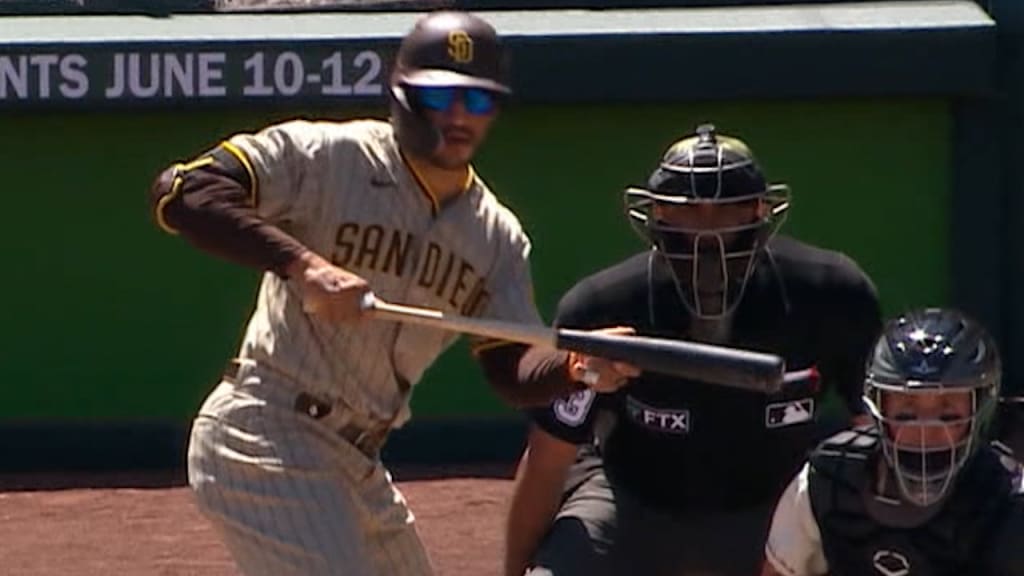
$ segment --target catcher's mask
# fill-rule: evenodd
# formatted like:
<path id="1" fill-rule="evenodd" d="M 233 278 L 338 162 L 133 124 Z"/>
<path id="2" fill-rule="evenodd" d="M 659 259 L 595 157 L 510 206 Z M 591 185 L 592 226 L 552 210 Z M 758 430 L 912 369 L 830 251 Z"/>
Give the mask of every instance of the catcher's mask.
<path id="1" fill-rule="evenodd" d="M 392 122 L 402 148 L 429 160 L 441 141 L 441 135 L 425 115 L 426 110 L 450 105 L 452 98 L 462 98 L 469 113 L 489 113 L 511 93 L 508 81 L 508 64 L 497 33 L 491 25 L 477 16 L 462 11 L 437 11 L 420 18 L 401 43 L 391 76 L 388 91 Z"/>
<path id="2" fill-rule="evenodd" d="M 868 362 L 863 397 L 870 414 L 879 428 L 884 456 L 904 501 L 919 507 L 936 506 L 948 494 L 959 472 L 984 440 L 996 410 L 1001 378 L 1000 358 L 995 342 L 980 325 L 960 312 L 946 309 L 925 309 L 908 313 L 887 323 Z"/>
<path id="3" fill-rule="evenodd" d="M 625 190 L 626 211 L 635 230 L 669 263 L 681 298 L 694 316 L 704 319 L 720 319 L 732 313 L 740 301 L 758 255 L 783 222 L 789 206 L 789 188 L 782 184 L 768 185 L 749 148 L 740 140 L 716 134 L 714 125 L 707 124 L 697 127 L 696 134 L 675 142 L 667 151 L 645 187 L 630 187 Z"/>

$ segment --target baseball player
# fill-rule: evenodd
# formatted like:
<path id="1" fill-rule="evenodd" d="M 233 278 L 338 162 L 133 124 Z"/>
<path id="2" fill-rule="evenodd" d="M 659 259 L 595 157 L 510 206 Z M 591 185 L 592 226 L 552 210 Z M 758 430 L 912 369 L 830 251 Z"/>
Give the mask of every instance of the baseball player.
<path id="1" fill-rule="evenodd" d="M 193 161 L 168 168 L 150 189 L 156 221 L 165 230 L 226 259 L 266 271 L 239 352 L 193 422 L 188 453 L 188 477 L 202 511 L 216 524 L 242 572 L 248 575 L 425 575 L 431 568 L 406 504 L 378 457 L 389 431 L 408 420 L 410 392 L 425 370 L 457 336 L 421 326 L 379 321 L 359 321 L 361 297 L 370 289 L 386 300 L 414 303 L 451 312 L 528 323 L 541 322 L 533 302 L 529 265 L 530 241 L 514 215 L 498 201 L 469 164 L 510 91 L 499 37 L 481 17 L 447 10 L 423 16 L 401 43 L 389 87 L 390 121 L 358 120 L 343 122 L 288 121 L 251 134 L 235 134 Z M 563 378 L 533 379 L 523 387 L 516 371 L 527 347 L 478 339 L 471 344 L 487 378 L 503 397 L 514 404 L 545 402 L 576 387 Z"/>
<path id="2" fill-rule="evenodd" d="M 889 322 L 878 339 L 868 365 L 863 393 L 873 424 L 843 431 L 821 443 L 786 489 L 778 503 L 765 550 L 764 576 L 871 576 L 1006 576 L 1024 574 L 1024 484 L 1021 467 L 1001 444 L 987 442 L 1000 388 L 1001 370 L 996 343 L 978 323 L 953 309 L 914 310 Z"/>
<path id="3" fill-rule="evenodd" d="M 645 335 L 693 340 L 777 353 L 784 357 L 789 369 L 807 375 L 772 395 L 642 373 L 637 377 L 604 360 L 568 353 L 563 369 L 581 381 L 628 382 L 614 394 L 585 390 L 528 412 L 533 421 L 528 446 L 520 464 L 507 525 L 506 575 L 750 575 L 759 572 L 771 507 L 820 435 L 815 423 L 824 391 L 834 389 L 854 414 L 862 413 L 859 390 L 868 349 L 881 323 L 877 294 L 870 280 L 849 257 L 776 234 L 789 204 L 788 187 L 768 184 L 751 151 L 742 141 L 719 134 L 712 125 L 704 125 L 669 148 L 644 187 L 626 189 L 627 215 L 651 247 L 578 282 L 559 302 L 556 325 L 579 328 L 615 327 Z"/>

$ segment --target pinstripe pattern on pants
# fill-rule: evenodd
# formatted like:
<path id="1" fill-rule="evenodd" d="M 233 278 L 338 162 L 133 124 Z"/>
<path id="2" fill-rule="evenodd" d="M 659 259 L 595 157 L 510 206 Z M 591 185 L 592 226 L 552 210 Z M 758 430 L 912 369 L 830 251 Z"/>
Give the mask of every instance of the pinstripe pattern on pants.
<path id="1" fill-rule="evenodd" d="M 241 571 L 247 576 L 293 575 L 430 576 L 430 562 L 416 531 L 413 516 L 380 459 L 368 457 L 335 433 L 328 422 L 316 421 L 276 400 L 284 394 L 261 392 L 284 389 L 266 381 L 251 387 L 222 382 L 207 400 L 193 424 L 188 453 L 189 481 L 203 514 L 217 527 Z"/>

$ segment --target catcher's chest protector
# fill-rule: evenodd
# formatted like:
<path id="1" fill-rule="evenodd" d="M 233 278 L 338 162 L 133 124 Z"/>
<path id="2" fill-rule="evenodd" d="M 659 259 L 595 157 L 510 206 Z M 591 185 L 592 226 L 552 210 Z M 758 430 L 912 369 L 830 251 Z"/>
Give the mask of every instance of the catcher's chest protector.
<path id="1" fill-rule="evenodd" d="M 1010 475 L 994 453 L 985 446 L 962 472 L 957 485 L 940 512 L 924 523 L 912 528 L 888 526 L 871 515 L 865 503 L 865 493 L 874 476 L 870 471 L 876 464 L 879 447 L 877 434 L 872 430 L 844 431 L 824 442 L 811 456 L 810 493 L 812 508 L 821 532 L 823 548 L 832 576 L 964 576 L 1024 574 L 1024 567 L 995 568 L 991 566 L 993 534 L 1010 502 Z"/>

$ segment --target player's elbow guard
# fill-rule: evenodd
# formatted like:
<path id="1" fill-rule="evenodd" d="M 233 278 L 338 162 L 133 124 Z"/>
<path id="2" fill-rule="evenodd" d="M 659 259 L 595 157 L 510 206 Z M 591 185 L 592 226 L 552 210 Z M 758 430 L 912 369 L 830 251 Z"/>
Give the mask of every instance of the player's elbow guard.
<path id="1" fill-rule="evenodd" d="M 226 143 L 188 164 L 177 164 L 160 173 L 150 188 L 150 201 L 154 218 L 160 228 L 171 234 L 179 234 L 193 246 L 234 263 L 260 270 L 268 270 L 286 278 L 287 266 L 307 250 L 300 242 L 273 224 L 264 220 L 257 212 L 256 179 L 251 165 L 241 152 Z"/>
<path id="2" fill-rule="evenodd" d="M 161 172 L 150 187 L 149 196 L 151 212 L 158 227 L 171 234 L 176 234 L 192 226 L 192 221 L 205 222 L 202 212 L 226 212 L 237 208 L 248 213 L 255 208 L 255 178 L 251 166 L 241 153 L 226 143 L 188 163 L 178 163 Z"/>
<path id="3" fill-rule="evenodd" d="M 156 224 L 165 231 L 171 234 L 177 234 L 179 229 L 175 212 L 180 211 L 181 203 L 181 183 L 177 165 L 164 169 L 152 183 L 149 189 L 149 197 L 150 209 Z"/>

